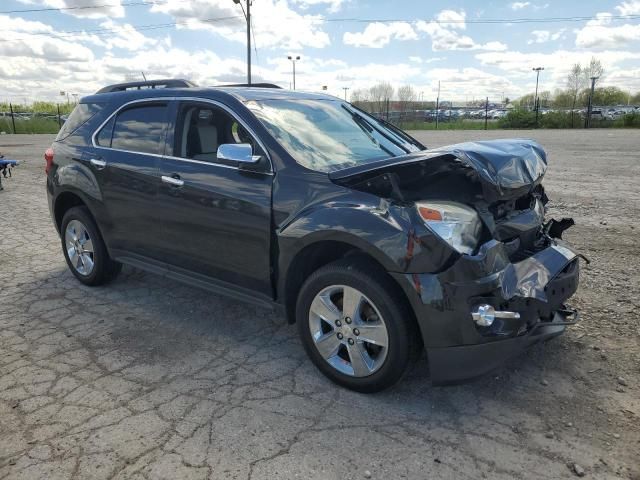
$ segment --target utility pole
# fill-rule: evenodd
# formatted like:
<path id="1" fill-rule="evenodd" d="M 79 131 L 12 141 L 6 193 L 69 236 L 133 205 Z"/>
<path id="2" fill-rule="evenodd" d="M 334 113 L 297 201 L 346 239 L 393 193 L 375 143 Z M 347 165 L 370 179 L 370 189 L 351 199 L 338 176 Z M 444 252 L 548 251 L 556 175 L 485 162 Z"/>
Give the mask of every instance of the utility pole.
<path id="1" fill-rule="evenodd" d="M 296 61 L 300 60 L 300 56 L 296 56 L 294 57 L 290 55 L 287 58 L 292 61 L 293 69 L 293 90 L 296 90 Z"/>
<path id="2" fill-rule="evenodd" d="M 489 100 L 487 96 L 485 104 L 485 120 L 484 129 L 487 130 L 488 128 L 488 110 Z"/>
<path id="3" fill-rule="evenodd" d="M 594 96 L 595 84 L 599 77 L 595 76 L 591 78 L 591 88 L 588 103 L 587 116 L 585 120 L 585 128 L 590 128 L 591 124 L 592 107 L 593 97 Z"/>
<path id="4" fill-rule="evenodd" d="M 536 67 L 531 70 L 536 71 L 536 86 L 534 102 L 534 106 L 536 110 L 536 127 L 538 127 L 539 113 L 538 89 L 540 71 L 544 71 L 544 67 Z"/>
<path id="5" fill-rule="evenodd" d="M 439 111 L 440 91 L 440 80 L 438 83 L 438 91 L 436 105 L 436 130 L 438 129 L 439 119 Z"/>
<path id="6" fill-rule="evenodd" d="M 251 0 L 246 0 L 246 12 L 240 0 L 233 0 L 234 4 L 239 4 L 241 7 L 246 20 L 247 27 L 246 32 L 247 30 L 247 82 L 248 86 L 251 86 L 251 22 L 251 16 L 250 12 Z"/>
<path id="7" fill-rule="evenodd" d="M 16 131 L 14 114 L 13 107 L 11 103 L 9 104 L 10 108 L 10 112 L 12 124 L 13 130 L 13 134 L 17 133 Z"/>
<path id="8" fill-rule="evenodd" d="M 347 91 L 351 88 L 347 87 L 342 87 L 342 88 L 344 91 L 344 100 L 347 101 Z"/>

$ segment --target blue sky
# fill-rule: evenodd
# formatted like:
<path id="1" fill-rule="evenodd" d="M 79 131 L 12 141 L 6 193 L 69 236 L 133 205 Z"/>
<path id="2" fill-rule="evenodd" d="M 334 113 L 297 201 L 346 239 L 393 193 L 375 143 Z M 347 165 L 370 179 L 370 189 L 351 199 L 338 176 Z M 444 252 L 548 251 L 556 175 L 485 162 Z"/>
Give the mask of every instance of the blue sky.
<path id="1" fill-rule="evenodd" d="M 330 93 L 341 95 L 344 86 L 352 92 L 385 80 L 396 86 L 410 84 L 427 99 L 434 98 L 440 80 L 443 98 L 464 101 L 487 96 L 516 98 L 536 87 L 532 67 L 543 66 L 541 89 L 553 90 L 564 85 L 568 69 L 575 62 L 587 63 L 592 56 L 599 58 L 607 69 L 601 85 L 616 85 L 634 93 L 640 90 L 640 0 L 584 0 L 499 2 L 460 0 L 453 2 L 431 2 L 411 0 L 405 2 L 340 0 L 254 0 L 252 8 L 256 49 L 253 66 L 254 80 L 272 81 L 288 88 L 291 80 L 291 64 L 286 58 L 288 54 L 300 55 L 296 81 L 298 89 L 319 90 L 326 84 Z M 245 32 L 241 9 L 230 0 L 146 0 L 97 0 L 3 0 L 0 5 L 0 25 L 4 40 L 0 44 L 0 99 L 22 101 L 37 98 L 55 99 L 61 90 L 84 95 L 106 84 L 139 77 L 142 70 L 148 78 L 187 77 L 203 85 L 245 81 Z M 36 12 L 16 11 L 43 8 L 61 9 Z M 101 8 L 69 8 L 101 5 Z"/>

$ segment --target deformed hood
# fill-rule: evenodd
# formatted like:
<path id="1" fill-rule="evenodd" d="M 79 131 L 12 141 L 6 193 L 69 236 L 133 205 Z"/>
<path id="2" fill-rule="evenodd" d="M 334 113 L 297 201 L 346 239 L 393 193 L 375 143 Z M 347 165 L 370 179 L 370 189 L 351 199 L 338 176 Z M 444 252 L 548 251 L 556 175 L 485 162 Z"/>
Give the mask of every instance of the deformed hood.
<path id="1" fill-rule="evenodd" d="M 481 183 L 487 200 L 492 201 L 520 196 L 530 192 L 541 182 L 547 167 L 546 153 L 541 146 L 532 140 L 519 139 L 467 142 L 360 165 L 329 173 L 330 180 L 346 186 L 354 186 L 389 173 L 400 173 L 404 168 L 421 164 L 425 167 L 420 172 L 421 177 L 428 181 L 430 177 L 463 171 Z"/>
<path id="2" fill-rule="evenodd" d="M 546 172 L 547 164 L 546 153 L 540 145 L 531 140 L 513 139 L 505 140 L 470 142 L 463 143 L 437 149 L 431 152 L 438 151 L 445 153 L 452 153 L 458 159 L 475 169 L 480 175 L 483 180 L 499 187 L 501 191 L 511 189 L 518 189 L 538 184 Z"/>

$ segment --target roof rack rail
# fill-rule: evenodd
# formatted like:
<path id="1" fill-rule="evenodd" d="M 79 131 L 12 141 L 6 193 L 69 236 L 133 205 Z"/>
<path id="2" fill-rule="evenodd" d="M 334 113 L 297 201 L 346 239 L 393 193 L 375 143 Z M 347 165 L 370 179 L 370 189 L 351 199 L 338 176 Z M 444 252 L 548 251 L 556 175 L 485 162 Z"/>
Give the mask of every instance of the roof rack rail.
<path id="1" fill-rule="evenodd" d="M 196 87 L 197 85 L 190 81 L 182 79 L 161 79 L 159 80 L 154 80 L 134 82 L 129 82 L 111 85 L 102 88 L 96 92 L 98 94 L 124 91 L 138 89 L 136 90 L 151 88 L 149 89 L 162 88 L 183 88 Z"/>
<path id="2" fill-rule="evenodd" d="M 275 84 L 269 83 L 252 83 L 250 84 L 232 84 L 220 85 L 216 85 L 216 87 L 245 87 L 266 88 L 270 88 L 281 89 L 283 88 Z"/>

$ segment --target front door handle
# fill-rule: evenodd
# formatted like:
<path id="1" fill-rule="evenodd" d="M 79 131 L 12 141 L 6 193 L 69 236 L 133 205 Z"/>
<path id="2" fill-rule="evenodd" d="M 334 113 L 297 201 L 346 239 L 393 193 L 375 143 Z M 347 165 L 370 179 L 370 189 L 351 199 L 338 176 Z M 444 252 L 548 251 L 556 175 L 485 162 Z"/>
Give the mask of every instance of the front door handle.
<path id="1" fill-rule="evenodd" d="M 176 187 L 181 187 L 184 185 L 184 181 L 182 180 L 178 177 L 178 178 L 171 176 L 166 176 L 162 175 L 161 178 L 162 182 L 169 184 Z"/>
<path id="2" fill-rule="evenodd" d="M 106 166 L 106 161 L 99 159 L 95 158 L 91 158 L 90 161 L 91 164 L 96 167 L 97 170 L 101 170 L 105 168 Z"/>

